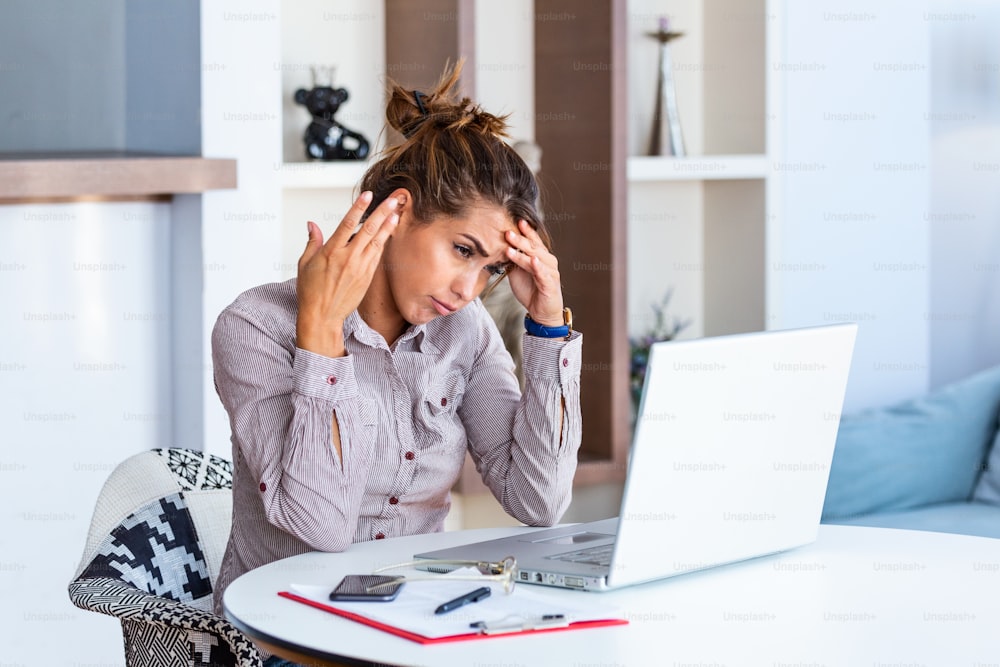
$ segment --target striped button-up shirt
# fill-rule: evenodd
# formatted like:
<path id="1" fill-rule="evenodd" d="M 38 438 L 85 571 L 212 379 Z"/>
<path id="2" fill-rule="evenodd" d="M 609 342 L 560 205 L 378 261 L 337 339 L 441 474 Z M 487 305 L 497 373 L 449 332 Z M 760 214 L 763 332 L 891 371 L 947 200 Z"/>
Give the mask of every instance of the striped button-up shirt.
<path id="1" fill-rule="evenodd" d="M 345 321 L 346 357 L 328 358 L 295 347 L 297 298 L 294 280 L 250 289 L 222 312 L 213 330 L 212 345 L 216 389 L 230 418 L 234 461 L 232 530 L 215 589 L 215 610 L 220 613 L 222 592 L 238 575 L 272 561 L 311 550 L 342 551 L 353 542 L 442 530 L 450 505 L 450 493 L 469 451 L 487 487 L 511 516 L 531 526 L 556 523 L 569 504 L 581 435 L 580 395 L 581 335 L 576 331 L 568 341 L 524 336 L 525 389 L 522 395 L 511 358 L 494 323 L 478 299 L 455 313 L 410 328 L 391 347 L 354 312 Z M 343 453 L 338 457 L 330 435 L 335 414 Z"/>

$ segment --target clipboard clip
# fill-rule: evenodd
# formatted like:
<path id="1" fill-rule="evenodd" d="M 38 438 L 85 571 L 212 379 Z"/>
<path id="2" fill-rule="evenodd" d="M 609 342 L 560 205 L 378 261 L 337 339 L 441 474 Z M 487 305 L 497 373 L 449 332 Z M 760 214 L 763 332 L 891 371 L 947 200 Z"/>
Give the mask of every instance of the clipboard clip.
<path id="1" fill-rule="evenodd" d="M 470 628 L 477 630 L 479 634 L 490 635 L 506 634 L 554 628 L 568 627 L 570 620 L 563 614 L 546 614 L 541 616 L 532 618 L 526 618 L 518 616 L 508 616 L 493 622 L 479 621 L 470 623 Z"/>

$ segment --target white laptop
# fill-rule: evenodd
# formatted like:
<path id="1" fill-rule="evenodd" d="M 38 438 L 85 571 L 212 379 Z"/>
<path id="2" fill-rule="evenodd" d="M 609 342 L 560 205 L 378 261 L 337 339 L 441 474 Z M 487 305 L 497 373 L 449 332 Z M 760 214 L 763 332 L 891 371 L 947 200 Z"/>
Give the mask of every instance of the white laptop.
<path id="1" fill-rule="evenodd" d="M 658 579 L 787 550 L 816 540 L 857 329 L 855 323 L 658 343 L 652 346 L 629 462 L 628 474 L 618 517 L 418 554 L 417 559 L 499 560 L 511 554 L 517 558 L 519 582 L 586 590 L 605 590 Z"/>

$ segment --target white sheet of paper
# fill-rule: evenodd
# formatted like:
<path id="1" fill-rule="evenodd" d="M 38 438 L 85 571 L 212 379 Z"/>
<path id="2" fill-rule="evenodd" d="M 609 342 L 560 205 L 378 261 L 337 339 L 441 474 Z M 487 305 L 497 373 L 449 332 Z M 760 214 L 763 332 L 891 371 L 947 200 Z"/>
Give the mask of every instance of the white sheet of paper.
<path id="1" fill-rule="evenodd" d="M 542 623 L 542 616 L 562 614 L 567 622 L 624 618 L 623 612 L 616 607 L 599 602 L 589 595 L 581 594 L 579 603 L 567 604 L 564 600 L 554 604 L 542 591 L 532 590 L 530 586 L 517 586 L 511 594 L 505 594 L 501 583 L 492 581 L 473 581 L 453 578 L 459 573 L 476 574 L 477 570 L 470 568 L 443 575 L 432 581 L 421 580 L 407 581 L 393 602 L 333 602 L 328 598 L 336 582 L 328 586 L 290 584 L 290 591 L 305 598 L 430 638 L 436 638 L 478 632 L 470 624 L 481 621 L 494 626 L 534 626 Z M 441 604 L 470 592 L 482 586 L 491 588 L 491 596 L 479 602 L 467 604 L 455 610 L 439 615 L 433 612 Z M 411 571 L 411 575 L 426 576 L 427 572 Z"/>

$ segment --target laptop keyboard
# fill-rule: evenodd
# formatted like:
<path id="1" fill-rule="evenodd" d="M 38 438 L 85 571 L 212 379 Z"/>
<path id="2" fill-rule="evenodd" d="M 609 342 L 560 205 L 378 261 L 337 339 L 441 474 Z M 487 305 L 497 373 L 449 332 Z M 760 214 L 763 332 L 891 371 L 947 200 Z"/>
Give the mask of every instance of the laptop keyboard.
<path id="1" fill-rule="evenodd" d="M 599 545 L 579 550 L 546 557 L 552 560 L 567 562 L 579 563 L 609 567 L 614 544 Z"/>

